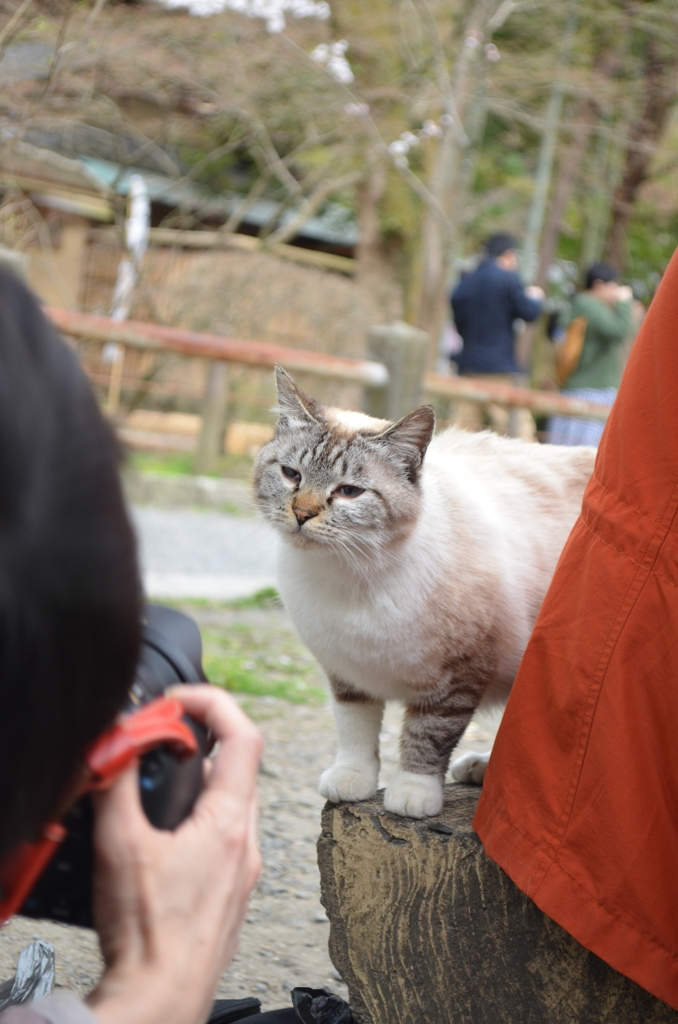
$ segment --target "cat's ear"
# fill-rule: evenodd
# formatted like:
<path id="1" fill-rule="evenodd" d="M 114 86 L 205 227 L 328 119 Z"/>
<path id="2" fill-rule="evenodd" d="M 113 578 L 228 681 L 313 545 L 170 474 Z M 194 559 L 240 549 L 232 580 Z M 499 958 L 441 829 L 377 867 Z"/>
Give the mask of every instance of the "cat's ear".
<path id="1" fill-rule="evenodd" d="M 435 426 L 435 413 L 432 406 L 427 405 L 418 408 L 403 417 L 380 434 L 376 436 L 375 440 L 387 443 L 404 463 L 411 482 L 415 482 L 427 448 L 431 440 Z"/>
<path id="2" fill-rule="evenodd" d="M 321 405 L 311 397 L 304 394 L 296 385 L 292 379 L 281 366 L 275 365 L 275 374 L 278 399 L 279 425 L 283 427 L 298 423 L 306 424 L 323 422 Z"/>

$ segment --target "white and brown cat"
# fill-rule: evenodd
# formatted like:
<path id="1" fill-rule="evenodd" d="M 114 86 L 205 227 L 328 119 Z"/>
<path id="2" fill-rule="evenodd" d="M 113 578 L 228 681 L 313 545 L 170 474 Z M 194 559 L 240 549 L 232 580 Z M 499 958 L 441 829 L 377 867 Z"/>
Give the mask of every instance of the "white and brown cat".
<path id="1" fill-rule="evenodd" d="M 562 547 L 579 512 L 583 491 L 593 467 L 595 450 L 532 444 L 487 433 L 470 433 L 453 428 L 434 436 L 434 409 L 423 405 L 395 423 L 325 406 L 302 393 L 283 369 L 276 369 L 280 413 L 274 438 L 261 449 L 255 464 L 255 491 L 258 508 L 282 536 L 278 571 L 280 592 L 299 634 L 328 674 L 339 741 L 335 764 L 321 776 L 320 792 L 331 801 L 358 801 L 375 795 L 379 769 L 379 735 L 385 700 L 399 700 L 405 705 L 399 771 L 384 793 L 384 807 L 391 812 L 415 818 L 438 814 L 443 803 L 443 782 L 451 754 L 477 708 L 504 704 Z M 468 754 L 452 767 L 457 781 L 482 781 L 488 756 Z"/>

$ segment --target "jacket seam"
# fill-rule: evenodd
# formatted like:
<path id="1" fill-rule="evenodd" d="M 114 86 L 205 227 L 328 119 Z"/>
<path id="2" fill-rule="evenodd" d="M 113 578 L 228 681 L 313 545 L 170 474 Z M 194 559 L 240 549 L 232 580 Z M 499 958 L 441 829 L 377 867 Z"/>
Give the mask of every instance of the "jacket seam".
<path id="1" fill-rule="evenodd" d="M 641 517 L 651 522 L 657 526 L 661 525 L 661 520 L 651 516 L 627 502 L 614 491 L 607 487 L 599 477 L 594 475 L 594 479 L 597 485 L 617 502 Z M 662 516 L 666 513 L 666 508 L 664 508 Z"/>
<path id="2" fill-rule="evenodd" d="M 673 961 L 678 962 L 678 954 L 665 946 L 650 933 L 641 928 L 631 926 L 619 913 L 598 900 L 561 864 L 554 860 L 553 864 L 571 881 L 573 885 L 586 900 L 622 925 L 632 931 L 666 955 Z M 536 891 L 537 893 L 544 883 L 544 879 Z"/>

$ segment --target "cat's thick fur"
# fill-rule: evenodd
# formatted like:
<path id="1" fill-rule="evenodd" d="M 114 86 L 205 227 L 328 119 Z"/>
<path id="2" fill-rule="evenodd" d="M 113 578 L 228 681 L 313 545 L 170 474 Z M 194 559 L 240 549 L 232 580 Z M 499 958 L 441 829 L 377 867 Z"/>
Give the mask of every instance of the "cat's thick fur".
<path id="1" fill-rule="evenodd" d="M 274 438 L 262 448 L 255 465 L 255 493 L 259 509 L 281 534 L 278 586 L 298 633 L 326 670 L 331 686 L 340 747 L 334 765 L 322 775 L 320 792 L 332 801 L 365 799 L 376 793 L 379 764 L 378 744 L 384 701 L 396 698 L 405 704 L 399 772 L 385 791 L 384 807 L 403 816 L 422 817 L 441 811 L 443 781 L 451 753 L 478 706 L 504 703 L 560 553 L 580 509 L 583 491 L 593 467 L 594 450 L 532 444 L 487 433 L 469 433 L 453 428 L 433 437 L 434 412 L 424 405 L 395 424 L 324 406 L 300 392 L 283 370 L 277 370 L 280 416 Z M 452 768 L 459 781 L 482 781 L 486 758 L 469 754 Z"/>

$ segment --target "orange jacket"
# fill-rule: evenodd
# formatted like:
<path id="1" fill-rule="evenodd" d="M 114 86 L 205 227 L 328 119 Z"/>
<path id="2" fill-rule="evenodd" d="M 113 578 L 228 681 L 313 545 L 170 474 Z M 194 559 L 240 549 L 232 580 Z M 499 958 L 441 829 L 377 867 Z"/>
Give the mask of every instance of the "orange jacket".
<path id="1" fill-rule="evenodd" d="M 678 255 L 674 255 L 635 343 L 599 449 L 594 473 L 585 493 L 582 512 L 565 547 L 523 659 L 492 754 L 474 824 L 488 854 L 544 912 L 559 923 L 586 948 L 678 1010 Z"/>

